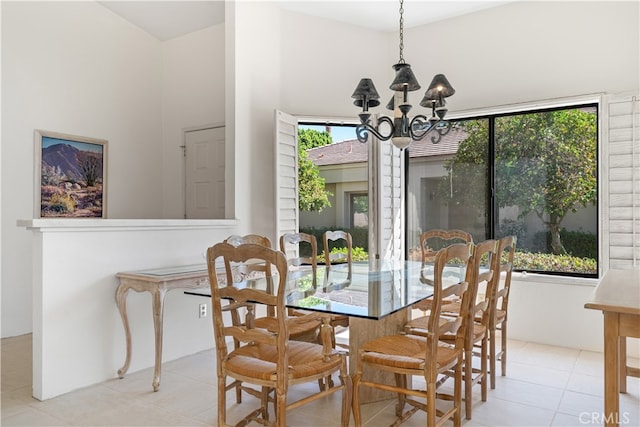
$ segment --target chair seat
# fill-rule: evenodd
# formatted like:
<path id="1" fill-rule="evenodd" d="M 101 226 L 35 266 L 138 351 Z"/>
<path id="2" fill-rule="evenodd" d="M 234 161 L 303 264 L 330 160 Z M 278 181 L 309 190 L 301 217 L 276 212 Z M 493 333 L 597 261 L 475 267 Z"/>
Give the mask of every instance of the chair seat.
<path id="1" fill-rule="evenodd" d="M 228 357 L 225 368 L 230 373 L 272 382 L 276 377 L 278 353 L 276 346 L 264 344 L 255 344 L 242 347 L 231 352 Z M 323 349 L 322 345 L 298 341 L 290 341 L 287 348 L 288 364 L 288 375 L 291 380 L 325 374 L 339 369 L 342 361 L 337 352 L 324 359 L 323 354 Z"/>
<path id="2" fill-rule="evenodd" d="M 301 323 L 295 322 L 290 322 L 289 327 L 290 339 L 299 341 L 316 342 L 321 322 L 316 320 Z M 277 318 L 271 317 L 262 317 L 254 319 L 254 327 L 262 329 L 266 329 L 271 332 L 276 332 L 278 329 L 278 322 Z"/>
<path id="3" fill-rule="evenodd" d="M 427 340 L 425 337 L 410 335 L 393 335 L 375 339 L 366 343 L 362 348 L 365 352 L 362 357 L 364 361 L 384 366 L 389 366 L 397 368 L 419 370 L 424 369 Z M 438 349 L 436 362 L 438 370 L 446 368 L 456 363 L 459 352 L 447 345 L 442 344 Z"/>

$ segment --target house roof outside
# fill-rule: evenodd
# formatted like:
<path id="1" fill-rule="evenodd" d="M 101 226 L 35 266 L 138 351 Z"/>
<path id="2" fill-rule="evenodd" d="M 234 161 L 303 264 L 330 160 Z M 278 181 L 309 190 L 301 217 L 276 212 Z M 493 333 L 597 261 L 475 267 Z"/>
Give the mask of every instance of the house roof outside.
<path id="1" fill-rule="evenodd" d="M 318 147 L 307 150 L 310 159 L 318 166 L 347 164 L 352 163 L 367 162 L 368 158 L 368 148 L 367 143 L 361 143 L 357 139 L 353 139 L 334 143 L 320 147 Z M 422 141 L 413 142 L 409 148 L 409 154 L 410 158 L 438 156 L 452 156 L 457 152 L 459 144 L 467 137 L 467 133 L 463 130 L 455 128 L 443 137 L 439 143 L 435 144 L 431 142 L 431 136 L 427 135 Z"/>

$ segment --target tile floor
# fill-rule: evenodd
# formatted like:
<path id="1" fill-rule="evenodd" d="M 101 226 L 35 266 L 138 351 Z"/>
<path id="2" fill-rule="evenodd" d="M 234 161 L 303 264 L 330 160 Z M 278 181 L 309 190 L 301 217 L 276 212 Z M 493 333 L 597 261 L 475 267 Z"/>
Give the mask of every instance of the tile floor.
<path id="1" fill-rule="evenodd" d="M 152 368 L 132 373 L 121 380 L 116 378 L 42 402 L 31 398 L 31 335 L 25 335 L 1 340 L 1 426 L 199 426 L 216 425 L 215 352 L 207 351 L 163 364 L 162 388 L 155 393 L 151 390 Z M 602 425 L 601 413 L 603 409 L 603 354 L 517 341 L 510 341 L 508 376 L 498 378 L 496 389 L 489 391 L 487 402 L 480 402 L 479 387 L 475 387 L 477 396 L 474 400 L 472 420 L 462 422 L 466 426 L 579 426 Z M 288 422 L 290 426 L 330 427 L 339 425 L 339 394 L 289 412 Z M 620 396 L 622 426 L 640 426 L 640 379 L 628 378 L 628 394 Z M 394 404 L 393 400 L 363 405 L 363 424 L 368 427 L 389 426 L 394 416 Z M 418 412 L 403 425 L 409 427 L 426 425 L 424 413 Z M 229 418 L 245 413 L 250 398 L 246 398 L 241 411 L 236 407 L 229 410 Z M 301 393 L 306 385 L 291 392 Z M 638 358 L 629 361 L 638 366 Z"/>

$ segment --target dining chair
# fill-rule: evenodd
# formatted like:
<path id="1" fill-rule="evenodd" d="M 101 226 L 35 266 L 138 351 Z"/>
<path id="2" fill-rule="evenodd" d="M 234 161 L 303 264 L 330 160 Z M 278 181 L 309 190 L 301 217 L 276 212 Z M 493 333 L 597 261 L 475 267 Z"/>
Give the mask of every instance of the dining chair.
<path id="1" fill-rule="evenodd" d="M 314 320 L 305 322 L 297 322 L 290 326 L 290 337 L 294 339 L 313 342 L 317 341 L 320 327 L 320 322 Z M 256 244 L 271 248 L 271 242 L 268 237 L 256 234 L 248 234 L 243 236 L 233 235 L 227 238 L 224 242 L 237 246 L 243 244 Z M 274 306 L 266 306 L 266 316 L 257 317 L 254 320 L 256 327 L 264 328 L 273 332 L 276 332 L 278 328 L 278 323 Z M 269 270 L 269 266 L 263 262 L 258 262 L 254 261 L 245 263 L 240 267 L 236 266 L 237 270 L 247 277 L 254 277 L 265 274 Z M 267 282 L 267 292 L 274 293 L 274 290 L 270 288 L 271 282 Z"/>
<path id="2" fill-rule="evenodd" d="M 305 270 L 311 269 L 311 277 L 312 282 L 311 287 L 313 292 L 317 287 L 317 240 L 314 235 L 303 233 L 284 233 L 279 240 L 280 251 L 284 253 L 287 261 L 288 271 L 288 275 L 297 274 L 301 273 L 306 274 Z M 305 340 L 314 341 L 318 338 L 318 334 L 313 335 L 305 334 L 302 336 L 293 335 L 292 338 Z M 290 316 L 297 315 L 307 315 L 307 311 L 289 309 L 288 311 Z M 301 253 L 307 253 L 304 257 Z"/>
<path id="3" fill-rule="evenodd" d="M 237 247 L 223 241 L 207 249 L 207 261 L 211 292 L 214 335 L 217 359 L 218 405 L 217 426 L 227 426 L 227 415 L 226 394 L 228 378 L 243 384 L 243 389 L 253 388 L 253 394 L 260 398 L 260 406 L 234 425 L 245 425 L 252 421 L 271 426 L 286 426 L 287 411 L 342 390 L 341 425 L 348 426 L 350 417 L 351 381 L 348 375 L 346 357 L 331 347 L 329 318 L 321 313 L 312 313 L 303 317 L 289 317 L 285 306 L 287 271 L 287 262 L 282 252 L 257 244 L 242 244 Z M 341 383 L 307 395 L 292 402 L 288 400 L 289 387 L 298 384 L 317 381 L 338 372 Z M 310 321 L 322 321 L 322 344 L 290 340 L 290 331 L 293 324 Z M 255 326 L 252 307 L 257 304 L 275 307 L 278 334 Z M 229 265 L 233 264 L 242 265 L 256 259 L 266 266 L 266 276 L 251 278 L 240 277 L 240 282 Z M 221 285 L 216 272 L 216 261 L 223 259 L 226 275 L 226 283 Z M 228 314 L 230 310 L 246 313 L 245 317 L 241 323 L 233 322 Z M 275 403 L 275 420 L 271 422 L 268 407 L 270 399 Z M 265 283 L 273 280 L 275 293 L 267 292 Z M 233 346 L 230 341 L 240 342 Z"/>
<path id="4" fill-rule="evenodd" d="M 279 240 L 280 250 L 285 254 L 290 271 L 302 270 L 310 268 L 312 271 L 314 284 L 314 288 L 317 281 L 317 260 L 318 256 L 317 249 L 317 240 L 314 235 L 300 232 L 295 233 L 286 233 L 281 236 Z"/>
<path id="5" fill-rule="evenodd" d="M 425 273 L 433 262 L 436 254 L 441 249 L 455 243 L 473 243 L 473 238 L 471 234 L 465 231 L 457 229 L 432 229 L 421 233 L 420 238 L 421 264 L 421 274 L 420 278 L 421 282 L 432 286 L 430 275 Z M 430 309 L 432 298 L 428 298 L 414 304 L 413 308 L 422 311 L 424 316 Z"/>
<path id="6" fill-rule="evenodd" d="M 499 239 L 498 250 L 498 258 L 500 262 L 500 267 L 491 298 L 491 302 L 489 326 L 489 366 L 491 389 L 495 389 L 495 383 L 496 363 L 499 359 L 501 363 L 501 375 L 505 377 L 507 366 L 507 333 L 508 305 L 512 274 L 514 257 L 517 241 L 516 236 L 507 236 Z M 500 350 L 496 353 L 497 340 L 496 335 L 496 331 L 500 331 Z"/>
<path id="7" fill-rule="evenodd" d="M 263 277 L 271 274 L 271 266 L 267 263 L 256 260 L 250 260 L 239 265 L 230 262 L 226 260 L 224 261 L 230 265 L 224 267 L 229 267 L 234 273 L 236 281 L 249 278 Z M 297 322 L 291 325 L 289 333 L 291 338 L 304 341 L 317 342 L 321 323 L 313 318 L 306 322 Z M 274 306 L 266 306 L 265 315 L 256 317 L 255 306 L 251 306 L 253 319 L 255 326 L 266 329 L 272 332 L 276 332 L 278 328 L 278 323 Z M 246 235 L 232 235 L 223 241 L 237 247 L 243 244 L 255 244 L 271 248 L 271 242 L 268 237 L 256 234 L 248 234 Z M 236 399 L 237 403 L 241 403 L 242 399 L 242 389 L 253 395 L 252 391 L 241 386 L 241 382 L 235 382 L 227 387 L 227 389 L 235 388 L 236 392 Z M 240 315 L 237 309 L 233 309 L 229 311 L 235 324 L 241 324 Z M 273 294 L 272 281 L 268 281 L 266 291 Z M 236 342 L 237 347 L 240 342 Z"/>
<path id="8" fill-rule="evenodd" d="M 352 243 L 352 237 L 350 233 L 343 230 L 328 230 L 323 233 L 323 248 L 326 272 L 324 288 L 342 288 L 348 286 L 352 279 L 352 254 L 353 250 Z M 347 274 L 345 279 L 338 282 L 328 282 L 329 276 L 328 272 L 332 264 L 346 263 L 347 267 Z M 334 315 L 331 323 L 333 327 L 349 327 L 349 317 L 345 315 Z M 331 253 L 331 243 L 344 241 L 345 254 L 339 253 Z"/>
<path id="9" fill-rule="evenodd" d="M 467 270 L 466 279 L 469 283 L 469 294 L 468 321 L 467 335 L 465 339 L 464 356 L 464 386 L 465 418 L 469 420 L 472 418 L 472 389 L 474 384 L 481 384 L 481 401 L 485 402 L 487 398 L 488 368 L 488 348 L 490 313 L 491 305 L 489 299 L 479 295 L 479 290 L 484 287 L 485 295 L 491 295 L 498 274 L 499 262 L 497 255 L 497 240 L 490 239 L 477 244 L 473 249 L 472 262 Z M 410 320 L 405 326 L 405 333 L 424 335 L 428 333 L 429 316 L 423 316 Z M 460 315 L 462 296 L 457 296 L 458 300 L 444 304 L 441 308 L 441 316 L 446 317 Z M 446 342 L 454 342 L 457 335 L 450 333 L 445 333 L 440 338 Z M 479 357 L 480 368 L 473 368 L 473 356 Z"/>
<path id="10" fill-rule="evenodd" d="M 459 279 L 452 281 L 444 275 L 446 266 L 453 261 L 461 262 L 466 269 L 472 261 L 473 245 L 460 243 L 451 245 L 439 251 L 435 258 L 434 271 L 434 295 L 426 336 L 407 334 L 400 334 L 376 338 L 366 343 L 360 348 L 356 360 L 357 364 L 353 378 L 353 403 L 355 426 L 361 426 L 361 412 L 359 398 L 359 389 L 363 386 L 394 392 L 398 394 L 395 426 L 407 419 L 418 410 L 426 411 L 427 419 L 427 427 L 434 427 L 452 419 L 455 427 L 459 427 L 461 423 L 462 373 L 467 321 L 468 293 L 469 285 L 466 279 Z M 444 299 L 453 294 L 463 295 L 462 309 L 459 315 L 446 318 L 439 316 Z M 363 372 L 385 371 L 393 373 L 396 380 L 394 385 L 363 379 Z M 435 393 L 440 378 L 447 378 L 451 369 L 453 373 L 454 383 L 453 395 L 442 392 Z M 425 384 L 419 384 L 420 389 L 410 387 L 408 376 L 421 376 Z M 445 343 L 439 338 L 446 333 L 456 334 L 454 343 Z M 436 408 L 436 399 L 450 402 Z M 412 407 L 404 413 L 404 409 L 407 404 Z M 415 400 L 416 396 L 427 402 Z"/>

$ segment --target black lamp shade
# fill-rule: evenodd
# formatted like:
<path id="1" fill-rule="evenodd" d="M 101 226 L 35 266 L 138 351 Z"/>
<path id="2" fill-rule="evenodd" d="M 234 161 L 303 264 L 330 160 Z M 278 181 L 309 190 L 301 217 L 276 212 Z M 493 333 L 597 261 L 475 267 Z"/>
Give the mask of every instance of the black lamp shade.
<path id="1" fill-rule="evenodd" d="M 437 100 L 441 98 L 445 98 L 450 96 L 455 93 L 455 89 L 451 85 L 447 79 L 443 74 L 438 74 L 434 76 L 434 77 L 430 85 L 425 94 L 423 101 L 428 100 Z M 423 105 L 421 101 L 421 105 Z"/>
<path id="2" fill-rule="evenodd" d="M 396 75 L 394 80 L 390 86 L 390 89 L 396 91 L 403 91 L 405 87 L 407 91 L 412 91 L 419 90 L 421 86 L 419 84 L 413 73 L 409 64 L 403 63 L 399 63 L 392 66 L 396 72 Z"/>
<path id="3" fill-rule="evenodd" d="M 379 95 L 372 80 L 368 78 L 362 78 L 351 96 L 355 99 L 354 104 L 359 107 L 363 107 L 363 105 L 366 101 L 368 107 L 374 107 L 380 105 L 379 99 Z"/>

